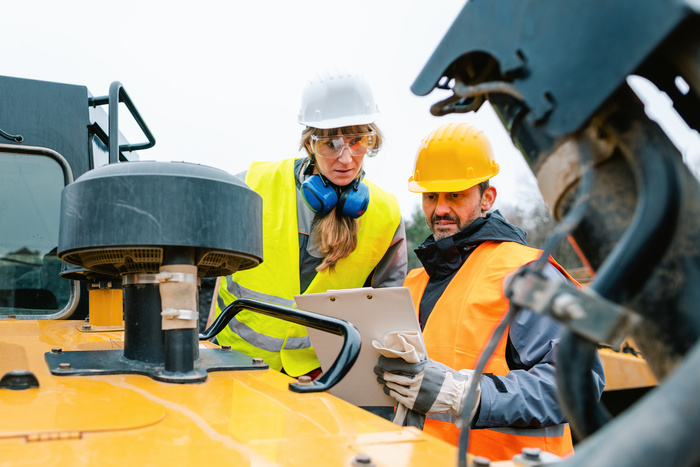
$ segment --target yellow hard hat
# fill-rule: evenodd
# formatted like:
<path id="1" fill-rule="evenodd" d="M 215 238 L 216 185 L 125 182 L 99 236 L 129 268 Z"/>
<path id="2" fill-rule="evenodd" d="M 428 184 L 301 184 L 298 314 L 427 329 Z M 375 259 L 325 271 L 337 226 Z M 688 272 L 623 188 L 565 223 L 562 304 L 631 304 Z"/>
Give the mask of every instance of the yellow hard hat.
<path id="1" fill-rule="evenodd" d="M 483 132 L 471 125 L 464 123 L 451 123 L 439 127 L 422 140 L 416 155 L 413 176 L 409 178 L 409 191 L 416 193 L 431 192 L 460 192 L 491 178 L 499 173 L 499 164 L 495 162 L 491 145 Z"/>

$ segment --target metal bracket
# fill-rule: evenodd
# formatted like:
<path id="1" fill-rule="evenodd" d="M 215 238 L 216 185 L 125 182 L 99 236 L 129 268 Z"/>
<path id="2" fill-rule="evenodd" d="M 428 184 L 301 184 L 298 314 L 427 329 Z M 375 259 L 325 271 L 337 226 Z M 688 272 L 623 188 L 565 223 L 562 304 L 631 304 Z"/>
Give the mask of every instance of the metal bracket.
<path id="1" fill-rule="evenodd" d="M 594 343 L 606 343 L 618 351 L 626 336 L 641 321 L 641 317 L 629 310 L 605 299 L 589 288 L 583 289 L 577 288 L 567 282 L 550 280 L 529 269 L 525 268 L 508 277 L 506 287 L 506 295 L 513 305 L 552 317 L 562 322 L 575 333 Z"/>
<path id="2" fill-rule="evenodd" d="M 192 310 L 186 310 L 182 309 L 166 308 L 161 312 L 161 316 L 166 319 L 194 320 L 198 320 L 199 316 L 199 312 Z"/>
<path id="3" fill-rule="evenodd" d="M 162 272 L 158 273 L 129 274 L 122 277 L 122 285 L 124 286 L 140 284 L 158 284 L 166 282 L 177 282 L 198 283 L 198 278 L 196 274 L 173 272 Z"/>
<path id="4" fill-rule="evenodd" d="M 155 279 L 160 283 L 165 282 L 180 282 L 197 283 L 197 275 L 189 273 L 173 272 L 163 271 L 155 275 Z"/>
<path id="5" fill-rule="evenodd" d="M 217 371 L 262 370 L 270 367 L 259 359 L 255 359 L 229 348 L 209 348 L 199 350 L 199 357 L 194 363 L 194 371 L 184 372 L 171 372 L 166 370 L 163 363 L 151 363 L 132 360 L 125 358 L 122 350 L 49 352 L 45 354 L 46 361 L 52 374 L 58 376 L 99 375 L 112 374 L 136 374 L 148 376 L 156 380 L 173 383 L 196 383 L 206 381 L 208 372 Z"/>
<path id="6" fill-rule="evenodd" d="M 516 466 L 529 467 L 538 467 L 558 464 L 562 462 L 562 458 L 552 453 L 536 448 L 523 448 L 521 453 L 514 456 L 512 460 Z"/>

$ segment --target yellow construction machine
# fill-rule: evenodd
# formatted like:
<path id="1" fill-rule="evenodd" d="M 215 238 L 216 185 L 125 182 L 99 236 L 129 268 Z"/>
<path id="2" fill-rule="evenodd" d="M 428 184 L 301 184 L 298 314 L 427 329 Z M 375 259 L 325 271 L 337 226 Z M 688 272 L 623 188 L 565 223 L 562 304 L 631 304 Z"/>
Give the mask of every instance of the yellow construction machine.
<path id="1" fill-rule="evenodd" d="M 112 83 L 107 96 L 94 97 L 85 87 L 0 76 L 0 465 L 280 465 L 359 466 L 490 465 L 488 460 L 467 457 L 468 423 L 456 448 L 412 428 L 403 428 L 327 393 L 348 372 L 359 352 L 362 338 L 351 323 L 304 311 L 245 299 L 236 305 L 343 337 L 343 347 L 330 368 L 318 380 L 297 380 L 267 368 L 265 363 L 200 338 L 199 286 L 203 280 L 256 266 L 262 259 L 261 198 L 230 173 L 195 164 L 137 161 L 136 152 L 152 147 L 156 142 L 121 83 Z M 699 127 L 698 1 L 684 0 L 469 0 L 412 86 L 414 94 L 448 93 L 430 108 L 434 115 L 477 110 L 488 100 L 535 174 L 545 200 L 560 223 L 544 250 L 549 253 L 566 235 L 576 243 L 593 277 L 584 289 L 552 284 L 527 268 L 509 280 L 506 291 L 512 305 L 552 316 L 565 324 L 558 361 L 559 397 L 578 441 L 575 455 L 563 460 L 532 451 L 492 466 L 695 466 L 700 464 L 700 404 L 696 395 L 699 381 L 700 289 L 693 278 L 700 269 L 700 186 L 660 127 L 651 121 L 625 80 L 630 75 L 644 76 L 668 93 L 680 115 L 693 129 Z M 602 402 L 592 396 L 589 366 L 597 351 L 602 357 L 608 384 Z M 143 132 L 146 142 L 131 145 L 119 134 L 119 108 L 126 108 Z"/>
<path id="2" fill-rule="evenodd" d="M 199 339 L 197 286 L 202 279 L 256 266 L 262 259 L 261 198 L 235 177 L 220 170 L 194 164 L 136 161 L 134 155 L 156 142 L 121 83 L 112 83 L 107 96 L 94 96 L 83 86 L 0 76 L 0 308 L 0 466 L 143 465 L 220 465 L 417 466 L 454 464 L 456 449 L 413 428 L 403 428 L 329 394 L 327 390 L 346 374 L 360 350 L 360 335 L 351 324 L 299 310 L 250 301 L 246 307 L 342 336 L 344 345 L 332 368 L 316 381 L 296 380 L 268 368 L 264 362 Z M 118 112 L 125 107 L 144 133 L 145 143 L 130 144 L 120 135 Z M 213 214 L 233 210 L 227 220 Z"/>
<path id="3" fill-rule="evenodd" d="M 344 345 L 333 366 L 317 381 L 297 381 L 227 347 L 214 345 L 200 331 L 199 301 L 200 281 L 258 265 L 262 255 L 261 198 L 237 178 L 220 170 L 195 164 L 137 161 L 135 151 L 149 149 L 156 141 L 120 82 L 113 83 L 107 96 L 94 98 L 84 86 L 0 77 L 0 133 L 5 141 L 0 144 L 0 411 L 0 465 L 190 465 L 220 462 L 231 465 L 416 466 L 457 464 L 457 449 L 414 428 L 402 428 L 326 392 L 346 374 L 360 351 L 361 337 L 349 322 L 244 298 L 235 305 L 342 336 Z M 632 353 L 602 351 L 609 390 L 647 389 L 655 383 L 644 360 Z M 130 145 L 119 132 L 119 108 L 125 108 L 142 130 L 147 142 Z M 222 220 L 219 210 L 232 212 Z"/>

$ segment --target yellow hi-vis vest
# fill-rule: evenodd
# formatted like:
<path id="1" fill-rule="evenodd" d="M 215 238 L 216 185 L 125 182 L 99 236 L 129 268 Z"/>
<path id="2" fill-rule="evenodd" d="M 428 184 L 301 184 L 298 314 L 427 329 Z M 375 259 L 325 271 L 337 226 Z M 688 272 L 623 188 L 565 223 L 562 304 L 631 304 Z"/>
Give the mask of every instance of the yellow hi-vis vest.
<path id="1" fill-rule="evenodd" d="M 294 305 L 294 296 L 300 294 L 300 267 L 299 236 L 297 218 L 297 195 L 294 172 L 294 158 L 281 161 L 252 163 L 246 175 L 246 183 L 263 198 L 263 262 L 255 268 L 238 272 L 221 279 L 216 307 L 216 316 L 237 298 L 256 298 L 290 306 Z M 244 309 L 233 318 L 228 327 L 217 336 L 219 344 L 226 344 L 252 357 L 262 358 L 272 369 L 281 370 L 292 376 L 304 375 L 320 366 L 305 327 Z M 359 219 L 358 243 L 355 251 L 338 262 L 333 273 L 326 270 L 317 274 L 304 293 L 321 293 L 327 290 L 362 287 L 373 270 L 385 254 L 401 221 L 399 206 L 395 197 L 364 179 L 370 190 L 370 200 L 367 210 Z"/>
<path id="2" fill-rule="evenodd" d="M 513 242 L 484 242 L 475 249 L 453 278 L 435 305 L 426 323 L 423 333 L 427 353 L 431 358 L 455 369 L 474 369 L 482 352 L 495 329 L 508 311 L 509 301 L 503 296 L 504 278 L 521 267 L 539 258 L 541 251 Z M 536 429 L 507 427 L 499 428 L 475 429 L 470 432 L 470 443 L 468 451 L 473 455 L 487 457 L 493 461 L 507 460 L 520 453 L 523 447 L 537 447 L 563 457 L 574 451 L 568 422 L 555 426 Z M 450 414 L 436 414 L 426 416 L 424 431 L 458 446 L 459 430 Z M 420 303 L 429 277 L 423 267 L 409 272 L 403 285 L 409 287 L 416 310 L 420 311 Z M 483 372 L 503 376 L 510 371 L 506 358 L 507 332 L 499 342 Z M 550 262 L 575 283 L 565 270 L 550 258 Z"/>

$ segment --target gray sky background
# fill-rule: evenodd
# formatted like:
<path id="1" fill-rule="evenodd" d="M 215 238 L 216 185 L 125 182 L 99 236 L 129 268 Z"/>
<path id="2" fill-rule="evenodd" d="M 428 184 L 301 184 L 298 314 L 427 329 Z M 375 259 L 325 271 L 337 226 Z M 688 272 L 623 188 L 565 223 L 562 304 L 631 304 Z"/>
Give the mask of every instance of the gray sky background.
<path id="1" fill-rule="evenodd" d="M 303 84 L 317 69 L 336 65 L 361 71 L 370 81 L 382 114 L 378 122 L 388 141 L 377 157 L 366 161 L 367 177 L 397 195 L 405 218 L 420 202 L 420 196 L 406 191 L 418 142 L 437 126 L 452 121 L 466 121 L 481 127 L 491 139 L 502 173 L 492 180 L 500 192 L 496 207 L 505 201 L 512 203 L 534 188 L 534 177 L 487 104 L 476 114 L 432 117 L 428 108 L 443 95 L 435 93 L 420 98 L 410 93 L 410 86 L 463 6 L 465 0 L 357 0 L 350 2 L 319 0 L 265 0 L 231 2 L 200 0 L 196 2 L 125 0 L 118 2 L 25 0 L 4 5 L 0 25 L 0 50 L 3 75 L 84 85 L 96 96 L 107 95 L 111 81 L 121 81 L 157 140 L 155 148 L 140 153 L 141 160 L 186 161 L 213 166 L 234 173 L 245 170 L 252 160 L 276 160 L 296 155 L 301 127 L 296 121 Z M 675 142 L 688 159 L 700 157 L 698 136 L 668 116 L 664 99 L 650 98 Z M 121 111 L 120 122 L 131 143 L 145 140 Z"/>

